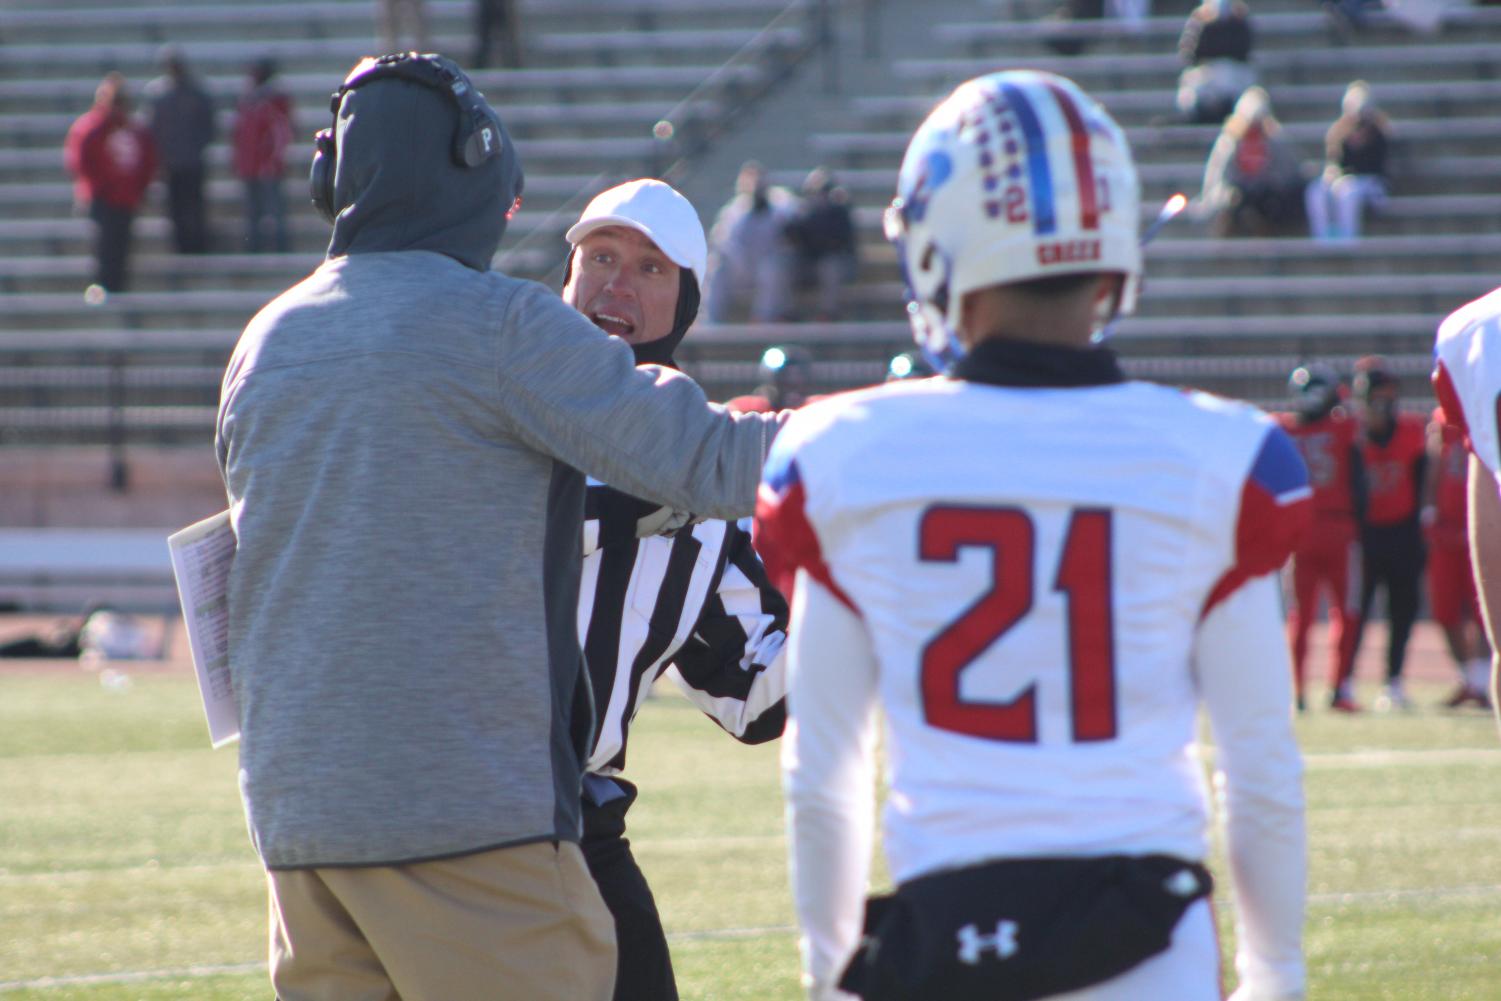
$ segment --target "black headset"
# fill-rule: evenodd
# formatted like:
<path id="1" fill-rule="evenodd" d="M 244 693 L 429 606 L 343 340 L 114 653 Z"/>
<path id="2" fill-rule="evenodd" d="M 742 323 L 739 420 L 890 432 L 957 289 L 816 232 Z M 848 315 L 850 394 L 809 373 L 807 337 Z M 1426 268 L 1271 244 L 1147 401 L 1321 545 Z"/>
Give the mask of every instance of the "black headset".
<path id="1" fill-rule="evenodd" d="M 378 79 L 403 79 L 446 93 L 458 108 L 459 120 L 452 139 L 451 156 L 456 165 L 469 168 L 478 167 L 502 153 L 505 140 L 497 119 L 463 72 L 452 60 L 440 55 L 408 52 L 365 58 L 355 67 L 331 98 L 330 109 L 335 117 L 334 127 L 321 130 L 315 135 L 315 149 L 310 172 L 311 199 L 316 210 L 324 220 L 333 223 L 338 212 L 334 198 L 334 184 L 337 153 L 335 134 L 339 109 L 345 94 Z"/>

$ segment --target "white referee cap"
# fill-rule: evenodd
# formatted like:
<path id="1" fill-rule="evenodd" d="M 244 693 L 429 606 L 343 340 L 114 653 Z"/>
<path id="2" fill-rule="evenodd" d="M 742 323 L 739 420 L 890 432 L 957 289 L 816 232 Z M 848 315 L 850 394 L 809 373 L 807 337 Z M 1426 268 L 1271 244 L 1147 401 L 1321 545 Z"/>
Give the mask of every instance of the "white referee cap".
<path id="1" fill-rule="evenodd" d="M 627 182 L 602 192 L 589 203 L 579 219 L 566 233 L 566 240 L 575 247 L 594 230 L 607 226 L 623 226 L 637 230 L 649 238 L 670 259 L 680 267 L 692 270 L 697 280 L 703 282 L 707 260 L 707 246 L 704 231 L 696 211 L 688 200 L 670 185 L 655 179 L 645 178 Z"/>

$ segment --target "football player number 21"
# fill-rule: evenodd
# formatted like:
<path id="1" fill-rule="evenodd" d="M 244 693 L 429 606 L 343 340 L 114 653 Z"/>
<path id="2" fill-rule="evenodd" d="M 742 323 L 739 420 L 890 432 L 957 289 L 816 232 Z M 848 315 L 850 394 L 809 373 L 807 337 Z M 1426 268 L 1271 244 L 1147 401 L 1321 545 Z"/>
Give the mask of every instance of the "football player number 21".
<path id="1" fill-rule="evenodd" d="M 1036 681 L 1009 702 L 967 701 L 959 692 L 962 672 L 1031 611 L 1037 583 L 1034 579 L 1035 524 L 1026 510 L 1014 507 L 933 506 L 923 513 L 919 534 L 919 558 L 924 562 L 956 562 L 961 548 L 989 549 L 992 565 L 992 586 L 924 646 L 921 664 L 921 689 L 925 720 L 934 727 L 990 740 L 1024 743 L 1037 742 Z M 1110 740 L 1117 735 L 1111 599 L 1111 511 L 1091 508 L 1072 511 L 1050 587 L 1066 600 L 1072 736 L 1075 742 Z"/>

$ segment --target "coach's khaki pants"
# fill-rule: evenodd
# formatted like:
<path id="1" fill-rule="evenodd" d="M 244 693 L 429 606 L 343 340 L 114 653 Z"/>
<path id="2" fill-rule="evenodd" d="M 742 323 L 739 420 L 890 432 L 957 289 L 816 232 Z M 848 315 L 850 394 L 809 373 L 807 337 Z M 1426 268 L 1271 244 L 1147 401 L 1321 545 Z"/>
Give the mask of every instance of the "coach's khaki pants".
<path id="1" fill-rule="evenodd" d="M 270 871 L 270 973 L 279 1001 L 609 1001 L 613 993 L 616 944 L 612 920 L 575 844 L 540 842 L 445 860 L 384 867 L 330 868 Z"/>

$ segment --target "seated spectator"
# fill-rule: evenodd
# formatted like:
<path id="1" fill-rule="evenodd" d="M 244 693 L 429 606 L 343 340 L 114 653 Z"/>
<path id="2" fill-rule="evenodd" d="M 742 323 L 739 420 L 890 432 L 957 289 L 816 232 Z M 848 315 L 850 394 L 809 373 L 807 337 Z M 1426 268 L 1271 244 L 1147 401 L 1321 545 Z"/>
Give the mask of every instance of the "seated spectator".
<path id="1" fill-rule="evenodd" d="M 1384 0 L 1383 9 L 1392 21 L 1412 32 L 1422 35 L 1433 35 L 1439 31 L 1452 12 L 1471 5 L 1467 0 Z"/>
<path id="2" fill-rule="evenodd" d="M 739 307 L 747 303 L 750 317 L 754 322 L 778 322 L 786 319 L 788 308 L 788 247 L 784 227 L 796 208 L 796 198 L 785 188 L 770 186 L 764 168 L 753 160 L 743 165 L 736 181 L 736 195 L 722 207 L 709 234 L 709 259 L 706 278 L 705 305 L 708 323 L 727 323 Z"/>
<path id="3" fill-rule="evenodd" d="M 1387 197 L 1387 167 L 1390 132 L 1390 123 L 1373 101 L 1367 83 L 1357 80 L 1349 85 L 1343 97 L 1341 116 L 1332 124 L 1325 137 L 1326 165 L 1321 175 L 1309 183 L 1305 192 L 1306 208 L 1311 235 L 1318 240 L 1350 240 L 1359 237 L 1363 209 L 1368 205 L 1379 208 Z"/>
<path id="4" fill-rule="evenodd" d="M 1255 86 L 1242 95 L 1213 146 L 1207 162 L 1199 210 L 1212 215 L 1212 231 L 1219 236 L 1268 236 L 1285 234 L 1302 223 L 1303 179 L 1297 156 L 1283 136 L 1266 91 Z"/>
<path id="5" fill-rule="evenodd" d="M 794 255 L 794 272 L 799 288 L 817 288 L 816 318 L 820 321 L 834 321 L 840 317 L 843 287 L 853 279 L 856 267 L 856 247 L 853 217 L 849 206 L 847 193 L 836 184 L 827 168 L 820 167 L 811 171 L 804 183 L 802 201 L 786 226 L 786 234 Z"/>
<path id="6" fill-rule="evenodd" d="M 1192 123 L 1221 123 L 1231 112 L 1236 102 L 1245 91 L 1256 83 L 1256 73 L 1250 62 L 1253 43 L 1253 31 L 1247 7 L 1241 0 L 1206 0 L 1191 12 L 1180 36 L 1178 50 L 1185 67 L 1180 76 L 1176 103 L 1183 116 Z"/>

